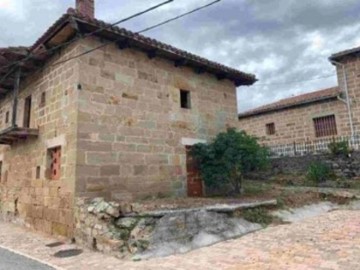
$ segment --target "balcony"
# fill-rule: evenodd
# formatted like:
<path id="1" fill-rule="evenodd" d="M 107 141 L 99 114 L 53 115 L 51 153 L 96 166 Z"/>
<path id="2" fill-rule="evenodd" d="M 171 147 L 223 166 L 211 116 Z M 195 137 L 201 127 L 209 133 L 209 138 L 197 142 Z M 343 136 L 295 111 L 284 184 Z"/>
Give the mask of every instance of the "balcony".
<path id="1" fill-rule="evenodd" d="M 39 133 L 38 129 L 25 128 L 19 127 L 10 127 L 6 129 L 1 131 L 0 132 L 0 145 L 11 145 L 19 141 L 21 141 L 33 138 L 37 138 Z"/>

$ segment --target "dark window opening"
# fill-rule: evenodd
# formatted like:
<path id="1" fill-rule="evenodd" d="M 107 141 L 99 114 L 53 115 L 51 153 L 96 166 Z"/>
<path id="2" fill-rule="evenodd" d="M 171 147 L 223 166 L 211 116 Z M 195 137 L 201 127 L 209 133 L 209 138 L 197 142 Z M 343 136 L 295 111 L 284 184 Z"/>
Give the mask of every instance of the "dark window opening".
<path id="1" fill-rule="evenodd" d="M 275 124 L 273 123 L 269 123 L 267 124 L 266 125 L 266 134 L 269 135 L 274 135 L 276 132 L 275 128 Z"/>
<path id="2" fill-rule="evenodd" d="M 2 180 L 2 171 L 3 163 L 4 162 L 0 161 L 0 183 Z"/>
<path id="3" fill-rule="evenodd" d="M 36 179 L 40 179 L 41 168 L 42 167 L 38 166 L 36 168 Z"/>
<path id="4" fill-rule="evenodd" d="M 46 92 L 42 92 L 40 98 L 40 102 L 39 107 L 44 107 L 46 103 Z"/>
<path id="5" fill-rule="evenodd" d="M 181 108 L 189 109 L 191 108 L 191 104 L 190 91 L 182 90 L 180 90 L 180 96 Z"/>
<path id="6" fill-rule="evenodd" d="M 24 112 L 23 127 L 28 128 L 30 127 L 30 123 L 31 109 L 31 96 L 28 96 L 25 100 L 24 108 Z"/>
<path id="7" fill-rule="evenodd" d="M 6 124 L 9 123 L 9 111 L 7 111 L 5 115 L 5 122 Z"/>
<path id="8" fill-rule="evenodd" d="M 60 176 L 61 164 L 61 147 L 54 147 L 56 148 L 49 149 L 48 154 L 49 152 L 49 169 L 48 167 L 49 173 L 49 178 L 52 180 L 59 180 L 61 175 Z"/>
<path id="9" fill-rule="evenodd" d="M 315 132 L 315 136 L 317 137 L 321 137 L 337 135 L 337 131 L 335 115 L 330 115 L 328 116 L 327 116 L 315 118 L 313 120 Z"/>

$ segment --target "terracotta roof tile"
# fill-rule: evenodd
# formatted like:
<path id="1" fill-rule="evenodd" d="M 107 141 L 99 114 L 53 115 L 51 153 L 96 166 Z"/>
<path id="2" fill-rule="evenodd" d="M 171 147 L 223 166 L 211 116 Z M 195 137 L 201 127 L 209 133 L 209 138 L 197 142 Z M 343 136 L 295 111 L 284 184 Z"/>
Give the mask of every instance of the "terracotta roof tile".
<path id="1" fill-rule="evenodd" d="M 325 89 L 317 91 L 299 95 L 288 98 L 283 99 L 273 103 L 264 105 L 260 107 L 244 112 L 239 114 L 239 118 L 244 118 L 256 115 L 267 113 L 290 108 L 311 103 L 325 100 L 337 97 L 340 93 L 339 87 L 333 87 L 331 88 Z"/>
<path id="2" fill-rule="evenodd" d="M 87 17 L 70 8 L 67 13 L 62 16 L 39 38 L 31 48 L 32 52 L 40 46 L 62 27 L 66 23 L 73 19 L 93 26 L 99 28 L 108 28 L 105 30 L 117 35 L 148 46 L 161 51 L 167 54 L 183 58 L 194 63 L 212 70 L 215 72 L 227 74 L 228 78 L 237 83 L 237 81 L 242 81 L 241 85 L 252 85 L 256 80 L 255 75 L 243 72 L 238 70 L 218 63 L 177 48 L 154 39 L 133 32 L 126 29 L 115 26 L 110 27 L 110 24 L 103 21 Z"/>

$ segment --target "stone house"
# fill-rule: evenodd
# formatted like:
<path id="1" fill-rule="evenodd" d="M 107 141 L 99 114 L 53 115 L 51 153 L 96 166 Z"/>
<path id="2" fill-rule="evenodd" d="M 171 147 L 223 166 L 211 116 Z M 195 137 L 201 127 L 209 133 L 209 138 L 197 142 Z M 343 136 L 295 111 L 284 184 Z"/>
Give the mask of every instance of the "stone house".
<path id="1" fill-rule="evenodd" d="M 360 94 L 360 62 L 358 56 L 360 48 L 354 49 L 332 55 L 329 59 L 332 64 L 336 66 L 338 82 L 338 86 L 288 98 L 247 111 L 239 114 L 239 120 L 238 127 L 247 132 L 260 138 L 262 143 L 271 146 L 287 145 L 310 142 L 317 142 L 325 140 L 330 140 L 334 137 L 355 137 L 359 134 L 360 128 L 360 114 L 359 107 L 360 102 L 359 98 Z"/>
<path id="2" fill-rule="evenodd" d="M 228 127 L 236 127 L 237 121 L 236 86 L 253 84 L 256 80 L 254 76 L 219 64 L 124 29 L 112 26 L 94 18 L 94 0 L 77 0 L 77 10 L 71 9 L 59 19 L 30 47 L 12 47 L 0 49 L 0 169 L 0 209 L 3 216 L 17 220 L 44 232 L 71 236 L 73 232 L 74 200 L 78 197 L 104 197 L 111 200 L 128 201 L 150 195 L 178 195 L 201 196 L 203 192 L 201 181 L 188 153 L 192 144 L 207 141 Z"/>

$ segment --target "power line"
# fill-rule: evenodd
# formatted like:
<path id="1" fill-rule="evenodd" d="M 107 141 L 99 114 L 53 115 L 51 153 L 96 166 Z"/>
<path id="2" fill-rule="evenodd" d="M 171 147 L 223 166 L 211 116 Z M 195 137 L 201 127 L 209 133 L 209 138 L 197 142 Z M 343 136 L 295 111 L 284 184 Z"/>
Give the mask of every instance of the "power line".
<path id="1" fill-rule="evenodd" d="M 149 27 L 137 32 L 139 34 L 146 32 L 159 27 L 166 24 L 181 18 L 196 12 L 209 7 L 221 1 L 222 0 L 217 0 L 215 1 L 210 3 L 206 5 L 200 7 L 188 12 L 173 18 L 160 23 L 153 26 Z"/>
<path id="2" fill-rule="evenodd" d="M 36 55 L 37 56 L 57 50 L 74 42 L 94 35 L 104 30 L 106 30 L 119 24 L 125 22 L 149 12 L 154 10 L 160 7 L 170 3 L 174 1 L 175 0 L 168 0 L 166 1 L 158 4 L 147 9 L 120 20 L 104 27 L 102 27 L 92 32 L 86 34 L 82 36 L 78 36 L 71 40 L 60 44 Z M 25 58 L 18 61 L 14 61 L 14 62 L 4 67 L 1 67 L 0 70 L 1 70 L 5 69 L 14 65 L 18 65 L 30 59 L 35 57 L 34 55 L 30 54 L 25 57 Z"/>
<path id="3" fill-rule="evenodd" d="M 213 5 L 223 0 L 217 0 L 210 3 L 185 13 L 177 16 L 173 18 L 162 22 L 150 27 L 148 27 L 140 31 L 134 33 L 137 34 L 144 33 L 144 32 L 152 30 L 170 22 L 174 21 L 186 16 L 203 9 Z M 116 43 L 123 40 L 123 37 L 120 38 L 115 40 L 98 46 L 94 48 L 74 56 L 70 57 L 69 58 L 55 63 L 50 66 L 55 66 L 69 61 L 80 57 L 105 47 L 111 44 Z"/>
<path id="4" fill-rule="evenodd" d="M 306 82 L 311 81 L 327 78 L 328 78 L 336 76 L 336 74 L 327 75 L 319 77 L 306 80 L 292 81 L 281 83 L 277 83 L 261 84 L 256 84 L 251 87 L 273 86 L 271 85 L 288 85 L 293 84 Z"/>

